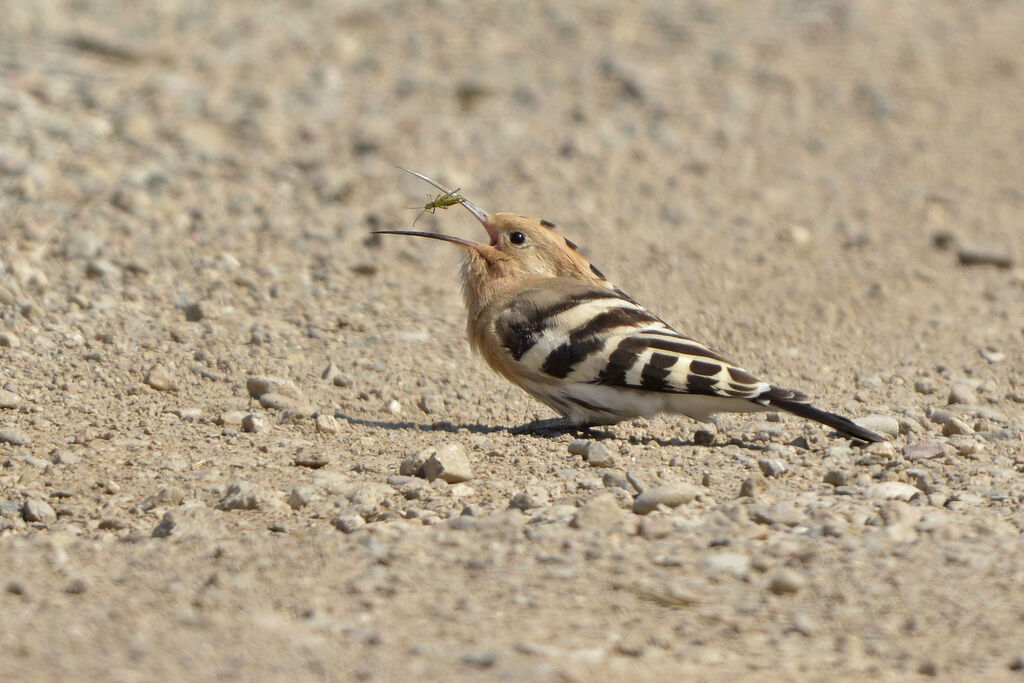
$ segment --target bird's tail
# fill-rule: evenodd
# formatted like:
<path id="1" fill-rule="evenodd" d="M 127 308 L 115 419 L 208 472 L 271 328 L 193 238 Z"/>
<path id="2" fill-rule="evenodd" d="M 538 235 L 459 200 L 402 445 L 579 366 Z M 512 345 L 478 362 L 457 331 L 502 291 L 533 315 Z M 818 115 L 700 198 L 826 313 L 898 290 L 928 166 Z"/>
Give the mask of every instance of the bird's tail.
<path id="1" fill-rule="evenodd" d="M 847 435 L 866 442 L 879 442 L 886 441 L 883 437 L 869 430 L 858 425 L 849 419 L 842 416 L 819 409 L 808 403 L 790 399 L 780 398 L 772 398 L 767 401 L 768 406 L 786 411 L 795 415 L 821 423 Z"/>

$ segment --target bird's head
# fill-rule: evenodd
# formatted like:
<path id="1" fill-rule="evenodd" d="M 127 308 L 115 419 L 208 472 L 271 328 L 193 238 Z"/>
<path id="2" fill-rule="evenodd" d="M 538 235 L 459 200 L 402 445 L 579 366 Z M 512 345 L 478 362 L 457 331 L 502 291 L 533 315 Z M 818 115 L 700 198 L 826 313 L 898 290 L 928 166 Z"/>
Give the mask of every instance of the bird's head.
<path id="1" fill-rule="evenodd" d="M 376 233 L 416 236 L 445 241 L 463 248 L 467 254 L 462 273 L 468 303 L 481 305 L 495 296 L 517 290 L 525 281 L 548 277 L 562 277 L 573 278 L 610 287 L 602 273 L 582 255 L 574 244 L 556 231 L 554 224 L 546 220 L 526 217 L 511 213 L 489 214 L 469 201 L 420 174 L 409 171 L 451 196 L 459 196 L 458 202 L 477 218 L 484 228 L 489 238 L 488 242 L 478 242 L 440 233 L 398 230 L 381 230 Z"/>

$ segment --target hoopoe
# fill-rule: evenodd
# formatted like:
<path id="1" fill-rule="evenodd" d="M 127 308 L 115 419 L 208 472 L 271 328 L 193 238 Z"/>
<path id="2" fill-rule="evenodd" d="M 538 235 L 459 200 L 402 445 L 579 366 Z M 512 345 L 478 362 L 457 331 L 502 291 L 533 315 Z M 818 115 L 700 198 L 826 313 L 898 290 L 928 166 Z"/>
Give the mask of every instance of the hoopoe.
<path id="1" fill-rule="evenodd" d="M 606 279 L 602 272 L 581 255 L 574 243 L 555 231 L 554 223 L 509 213 L 490 214 L 422 174 L 403 168 L 455 199 L 479 220 L 490 238 L 486 244 L 439 233 L 401 230 L 379 230 L 379 234 L 411 235 L 450 242 L 466 250 L 461 275 L 468 317 L 467 328 L 470 344 L 494 370 L 566 418 L 571 426 L 611 425 L 630 418 L 665 413 L 682 414 L 699 421 L 708 421 L 715 413 L 781 410 L 821 423 L 854 438 L 873 443 L 883 438 L 846 418 L 812 406 L 806 393 L 774 386 L 759 379 L 704 344 L 677 331 Z"/>

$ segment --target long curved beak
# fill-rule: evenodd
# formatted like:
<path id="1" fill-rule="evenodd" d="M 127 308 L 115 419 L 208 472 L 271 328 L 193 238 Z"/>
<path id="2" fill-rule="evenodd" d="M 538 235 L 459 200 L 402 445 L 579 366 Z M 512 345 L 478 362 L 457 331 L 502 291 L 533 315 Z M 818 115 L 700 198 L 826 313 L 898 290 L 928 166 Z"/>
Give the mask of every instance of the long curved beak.
<path id="1" fill-rule="evenodd" d="M 477 218 L 487 232 L 491 240 L 492 246 L 496 245 L 499 237 L 496 230 L 489 223 L 489 218 L 487 212 L 481 209 L 460 195 L 460 203 L 471 213 Z M 407 168 L 398 165 L 397 168 L 413 175 L 430 184 L 448 195 L 455 195 L 455 191 L 449 189 L 422 174 Z M 391 233 L 394 234 L 417 234 L 421 236 L 435 235 L 432 233 L 408 233 Z M 444 236 L 439 238 L 449 241 L 453 241 Z"/>
<path id="2" fill-rule="evenodd" d="M 406 235 L 423 237 L 452 243 L 467 249 L 472 249 L 479 252 L 488 245 L 445 234 L 420 231 L 390 230 L 380 230 L 371 232 L 374 234 Z"/>

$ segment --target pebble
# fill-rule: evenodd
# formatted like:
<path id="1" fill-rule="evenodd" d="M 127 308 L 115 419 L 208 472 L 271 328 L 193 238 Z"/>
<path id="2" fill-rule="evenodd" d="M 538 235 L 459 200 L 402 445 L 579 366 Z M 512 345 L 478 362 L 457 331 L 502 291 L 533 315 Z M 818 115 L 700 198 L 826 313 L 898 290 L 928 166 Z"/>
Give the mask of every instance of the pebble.
<path id="1" fill-rule="evenodd" d="M 317 412 L 316 408 L 303 399 L 279 393 L 264 393 L 258 399 L 261 406 L 267 409 L 280 410 L 280 411 L 303 417 L 310 417 Z"/>
<path id="2" fill-rule="evenodd" d="M 303 397 L 296 384 L 289 379 L 272 376 L 249 376 L 246 381 L 246 389 L 251 397 L 257 399 L 266 394 L 277 394 L 298 399 Z"/>
<path id="3" fill-rule="evenodd" d="M 724 551 L 707 555 L 701 560 L 702 566 L 709 572 L 713 574 L 726 574 L 743 579 L 749 574 L 751 566 L 751 559 L 747 555 L 732 551 Z"/>
<path id="4" fill-rule="evenodd" d="M 596 496 L 585 503 L 576 511 L 570 523 L 571 527 L 582 530 L 605 530 L 617 525 L 623 520 L 623 512 L 614 495 L 607 493 L 603 493 Z"/>
<path id="5" fill-rule="evenodd" d="M 761 472 L 767 477 L 778 477 L 784 474 L 788 471 L 788 467 L 784 461 L 779 459 L 772 459 L 762 458 L 757 461 Z"/>
<path id="6" fill-rule="evenodd" d="M 509 504 L 510 508 L 517 509 L 525 511 L 531 509 L 539 508 L 549 503 L 549 496 L 546 490 L 541 487 L 532 487 L 526 491 L 518 493 L 513 496 Z"/>
<path id="7" fill-rule="evenodd" d="M 805 584 L 806 580 L 803 575 L 794 570 L 785 567 L 779 569 L 773 573 L 768 582 L 768 588 L 770 592 L 777 595 L 790 594 L 794 594 L 800 591 Z"/>
<path id="8" fill-rule="evenodd" d="M 945 443 L 937 442 L 931 442 L 929 443 L 918 443 L 905 445 L 902 450 L 904 456 L 907 460 L 914 461 L 928 460 L 946 455 L 949 451 L 948 447 Z"/>
<path id="9" fill-rule="evenodd" d="M 0 409 L 16 409 L 20 404 L 22 399 L 18 394 L 5 390 L 0 390 Z"/>
<path id="10" fill-rule="evenodd" d="M 958 258 L 960 265 L 967 266 L 993 266 L 998 268 L 1007 269 L 1013 267 L 1014 260 L 1006 248 L 992 249 L 978 247 L 962 246 L 958 252 Z"/>
<path id="11" fill-rule="evenodd" d="M 403 476 L 425 477 L 424 467 L 427 461 L 434 452 L 434 449 L 426 449 L 417 453 L 407 455 L 403 460 L 399 468 L 399 474 Z"/>
<path id="12" fill-rule="evenodd" d="M 922 491 L 911 484 L 895 481 L 890 481 L 871 485 L 866 492 L 866 496 L 870 498 L 885 500 L 894 500 L 909 501 L 918 496 L 923 495 Z"/>
<path id="13" fill-rule="evenodd" d="M 339 516 L 331 520 L 332 526 L 346 534 L 350 534 L 366 525 L 366 521 L 360 516 L 354 514 L 349 516 Z"/>
<path id="14" fill-rule="evenodd" d="M 293 509 L 299 509 L 309 504 L 312 500 L 314 493 L 313 489 L 309 487 L 293 487 L 286 501 L 289 506 Z"/>
<path id="15" fill-rule="evenodd" d="M 87 590 L 87 584 L 82 578 L 77 578 L 70 581 L 65 588 L 65 592 L 69 594 L 84 594 Z"/>
<path id="16" fill-rule="evenodd" d="M 805 514 L 797 505 L 791 502 L 779 502 L 770 506 L 760 505 L 751 505 L 748 509 L 748 513 L 751 520 L 758 524 L 767 525 L 781 524 L 787 526 L 796 526 L 804 521 Z"/>
<path id="17" fill-rule="evenodd" d="M 1010 661 L 1009 668 L 1014 671 L 1024 671 L 1024 650 L 1022 650 L 1016 654 L 1014 658 Z"/>
<path id="18" fill-rule="evenodd" d="M 402 412 L 402 406 L 400 402 L 396 399 L 392 399 L 387 403 L 386 408 L 389 413 L 396 416 L 400 415 Z"/>
<path id="19" fill-rule="evenodd" d="M 230 484 L 226 492 L 216 507 L 219 510 L 256 510 L 260 508 L 263 502 L 252 484 L 248 482 L 236 482 Z"/>
<path id="20" fill-rule="evenodd" d="M 693 501 L 700 495 L 701 491 L 697 486 L 685 483 L 675 483 L 650 488 L 641 493 L 634 499 L 632 509 L 635 514 L 646 515 L 658 508 L 659 505 L 664 505 L 669 508 L 675 508 Z"/>
<path id="21" fill-rule="evenodd" d="M 351 380 L 347 378 L 336 364 L 330 363 L 321 374 L 321 378 L 339 387 L 348 387 L 352 385 Z"/>
<path id="22" fill-rule="evenodd" d="M 18 348 L 20 345 L 20 339 L 14 333 L 8 332 L 0 332 L 0 347 L 9 348 Z"/>
<path id="23" fill-rule="evenodd" d="M 849 474 L 843 470 L 832 468 L 826 473 L 823 480 L 826 483 L 836 487 L 845 485 L 849 480 Z"/>
<path id="24" fill-rule="evenodd" d="M 12 306 L 16 300 L 14 294 L 8 289 L 0 284 L 0 306 Z"/>
<path id="25" fill-rule="evenodd" d="M 450 484 L 467 481 L 473 477 L 470 463 L 464 447 L 457 443 L 450 443 L 441 447 L 432 455 L 428 458 L 423 468 L 425 478 L 429 481 L 440 479 Z"/>
<path id="26" fill-rule="evenodd" d="M 931 380 L 927 379 L 920 379 L 915 381 L 914 388 L 916 392 L 925 395 L 931 394 L 936 392 L 937 388 Z"/>
<path id="27" fill-rule="evenodd" d="M 171 509 L 165 512 L 161 520 L 152 532 L 152 536 L 158 538 L 164 538 L 172 536 L 180 538 L 189 537 L 205 537 L 210 535 L 213 530 L 219 527 L 218 520 L 214 517 L 217 513 L 202 504 L 190 504 Z"/>
<path id="28" fill-rule="evenodd" d="M 267 425 L 266 421 L 262 415 L 256 414 L 247 414 L 242 419 L 240 425 L 242 431 L 249 433 L 257 433 L 266 429 Z"/>
<path id="29" fill-rule="evenodd" d="M 994 364 L 1002 361 L 1006 358 L 1005 354 L 993 348 L 988 347 L 980 350 L 979 352 L 982 357 L 991 364 Z"/>
<path id="30" fill-rule="evenodd" d="M 976 395 L 971 388 L 961 384 L 954 384 L 951 388 L 947 398 L 947 403 L 951 405 L 958 404 L 973 405 L 978 402 Z"/>
<path id="31" fill-rule="evenodd" d="M 648 515 L 641 519 L 639 527 L 639 532 L 641 536 L 647 539 L 658 539 L 666 537 L 673 533 L 675 529 L 675 524 L 671 518 L 667 516 L 662 516 Z"/>
<path id="32" fill-rule="evenodd" d="M 200 301 L 187 304 L 182 308 L 186 321 L 191 322 L 199 322 L 203 320 L 208 320 L 216 317 L 216 308 L 209 302 Z"/>
<path id="33" fill-rule="evenodd" d="M 873 414 L 856 418 L 852 421 L 858 425 L 869 430 L 892 437 L 897 437 L 899 434 L 899 421 L 895 418 L 890 416 Z"/>
<path id="34" fill-rule="evenodd" d="M 608 468 L 612 468 L 616 466 L 616 456 L 603 444 L 599 442 L 579 439 L 572 441 L 567 448 L 570 454 L 582 456 L 587 463 L 593 467 Z"/>
<path id="35" fill-rule="evenodd" d="M 970 435 L 974 433 L 973 428 L 961 419 L 954 417 L 942 424 L 942 434 L 945 436 L 966 435 Z"/>
<path id="36" fill-rule="evenodd" d="M 753 498 L 766 489 L 766 481 L 764 477 L 760 475 L 756 475 L 748 478 L 743 481 L 740 488 L 739 497 L 746 497 Z"/>
<path id="37" fill-rule="evenodd" d="M 22 507 L 22 515 L 25 522 L 39 522 L 45 524 L 51 524 L 56 521 L 57 515 L 53 508 L 44 500 L 33 498 L 27 498 Z"/>
<path id="38" fill-rule="evenodd" d="M 164 365 L 155 365 L 148 372 L 144 380 L 146 384 L 157 391 L 174 392 L 178 390 L 177 382 L 171 372 Z"/>
<path id="39" fill-rule="evenodd" d="M 443 398 L 436 394 L 422 395 L 417 404 L 420 409 L 426 414 L 439 414 L 445 412 L 445 403 Z"/>
<path id="40" fill-rule="evenodd" d="M 317 413 L 314 418 L 316 430 L 320 433 L 327 434 L 337 434 L 339 430 L 338 423 L 334 416 L 326 413 Z"/>
<path id="41" fill-rule="evenodd" d="M 13 428 L 6 429 L 0 429 L 0 443 L 6 443 L 15 446 L 23 446 L 29 444 L 29 438 L 20 430 Z"/>

